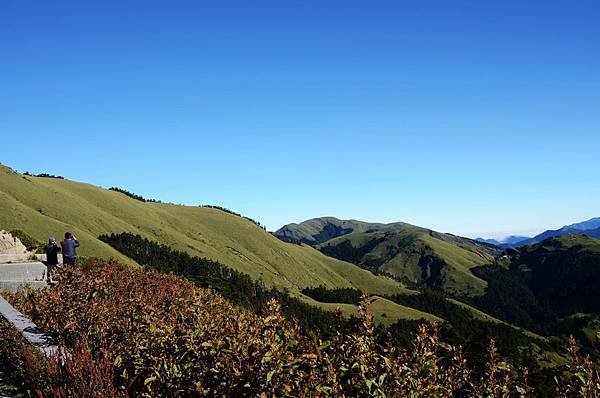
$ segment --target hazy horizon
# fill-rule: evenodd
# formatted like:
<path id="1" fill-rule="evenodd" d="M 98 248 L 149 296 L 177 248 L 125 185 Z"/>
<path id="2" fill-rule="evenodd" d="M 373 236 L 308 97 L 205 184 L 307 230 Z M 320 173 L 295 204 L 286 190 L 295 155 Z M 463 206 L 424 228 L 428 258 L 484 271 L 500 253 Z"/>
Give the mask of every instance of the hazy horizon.
<path id="1" fill-rule="evenodd" d="M 258 3 L 179 3 L 167 7 L 145 2 L 106 2 L 94 5 L 77 2 L 32 3 L 7 1 L 1 6 L 0 127 L 2 134 L 0 161 L 20 171 L 45 172 L 106 187 L 118 186 L 144 196 L 174 203 L 222 205 L 254 218 L 274 230 L 285 224 L 325 215 L 381 222 L 401 221 L 469 237 L 491 237 L 556 228 L 600 215 L 599 188 L 600 152 L 600 6 L 595 2 L 529 2 L 475 3 L 466 1 L 368 4 L 359 2 L 299 3 L 267 1 Z"/>

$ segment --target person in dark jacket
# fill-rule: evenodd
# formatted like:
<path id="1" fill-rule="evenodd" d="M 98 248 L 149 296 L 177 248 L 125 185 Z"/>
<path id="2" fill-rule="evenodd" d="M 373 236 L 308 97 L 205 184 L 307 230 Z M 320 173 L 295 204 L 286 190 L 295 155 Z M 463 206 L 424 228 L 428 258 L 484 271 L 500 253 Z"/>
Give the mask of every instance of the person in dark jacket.
<path id="1" fill-rule="evenodd" d="M 65 239 L 61 243 L 62 250 L 63 256 L 63 264 L 67 266 L 75 266 L 77 258 L 76 248 L 80 246 L 80 245 L 76 237 L 72 233 L 68 232 L 65 235 Z"/>
<path id="2" fill-rule="evenodd" d="M 54 269 L 58 264 L 58 254 L 61 250 L 56 241 L 54 237 L 49 237 L 48 243 L 45 247 L 46 261 L 45 260 L 46 270 L 46 281 L 48 284 L 53 283 L 52 277 Z"/>

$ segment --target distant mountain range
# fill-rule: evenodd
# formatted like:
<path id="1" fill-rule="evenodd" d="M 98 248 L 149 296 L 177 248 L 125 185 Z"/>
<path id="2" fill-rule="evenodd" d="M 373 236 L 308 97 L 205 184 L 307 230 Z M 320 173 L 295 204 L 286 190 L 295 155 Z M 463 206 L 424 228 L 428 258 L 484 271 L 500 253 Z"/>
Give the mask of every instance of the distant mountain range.
<path id="1" fill-rule="evenodd" d="M 566 225 L 559 229 L 555 230 L 547 230 L 533 237 L 510 236 L 502 240 L 476 238 L 477 241 L 495 245 L 504 248 L 512 248 L 539 243 L 547 239 L 572 234 L 583 234 L 600 239 L 600 217 L 596 217 L 582 222 Z"/>
<path id="2" fill-rule="evenodd" d="M 501 247 L 508 246 L 512 245 L 525 240 L 530 239 L 530 237 L 526 236 L 512 235 L 500 240 L 495 239 L 491 239 L 477 238 L 475 240 L 479 242 L 486 243 Z"/>

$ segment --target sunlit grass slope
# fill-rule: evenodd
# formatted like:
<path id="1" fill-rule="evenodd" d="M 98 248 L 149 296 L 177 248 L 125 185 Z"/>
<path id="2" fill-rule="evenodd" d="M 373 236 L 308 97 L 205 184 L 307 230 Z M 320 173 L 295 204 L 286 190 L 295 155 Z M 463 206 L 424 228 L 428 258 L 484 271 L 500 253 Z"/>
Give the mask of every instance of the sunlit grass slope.
<path id="1" fill-rule="evenodd" d="M 337 257 L 335 253 L 340 253 L 354 258 L 342 258 L 369 268 L 374 268 L 404 278 L 417 282 L 426 278 L 435 278 L 445 290 L 470 294 L 483 294 L 486 284 L 483 280 L 471 273 L 470 269 L 476 266 L 493 263 L 494 259 L 493 255 L 484 248 L 469 244 L 468 240 L 447 235 L 436 233 L 416 227 L 407 227 L 393 232 L 357 232 L 335 238 L 320 245 L 320 249 Z M 428 275 L 424 274 L 424 266 L 431 267 Z M 435 277 L 436 267 L 439 267 L 440 277 Z M 428 263 L 428 261 L 441 261 L 440 265 Z"/>
<path id="2" fill-rule="evenodd" d="M 384 325 L 390 325 L 402 319 L 415 320 L 424 320 L 432 322 L 443 322 L 444 320 L 434 315 L 413 308 L 398 304 L 384 298 L 373 296 L 371 299 L 369 308 L 378 322 Z M 332 310 L 340 309 L 345 316 L 358 316 L 358 306 L 351 304 L 329 303 L 322 303 L 307 297 L 303 297 L 303 300 L 308 303 L 325 309 Z"/>
<path id="3" fill-rule="evenodd" d="M 416 282 L 442 288 L 451 293 L 474 295 L 482 295 L 487 283 L 471 273 L 471 268 L 492 263 L 499 250 L 493 246 L 450 234 L 443 233 L 401 222 L 385 224 L 364 222 L 355 220 L 343 220 L 332 217 L 321 217 L 304 221 L 298 224 L 288 224 L 274 233 L 283 240 L 309 243 L 330 256 L 359 265 L 368 269 L 381 271 Z"/>
<path id="4" fill-rule="evenodd" d="M 266 283 L 296 291 L 305 287 L 323 285 L 329 287 L 353 287 L 373 293 L 383 294 L 407 291 L 402 285 L 392 279 L 376 276 L 352 264 L 331 258 L 306 245 L 301 246 L 282 242 L 246 219 L 215 209 L 136 201 L 123 194 L 87 184 L 65 180 L 24 176 L 0 165 L 0 229 L 21 229 L 43 242 L 48 236 L 60 236 L 66 231 L 73 231 L 81 241 L 80 254 L 104 257 L 112 257 L 131 262 L 115 250 L 97 239 L 100 234 L 107 233 L 131 232 L 187 252 L 219 261 Z"/>

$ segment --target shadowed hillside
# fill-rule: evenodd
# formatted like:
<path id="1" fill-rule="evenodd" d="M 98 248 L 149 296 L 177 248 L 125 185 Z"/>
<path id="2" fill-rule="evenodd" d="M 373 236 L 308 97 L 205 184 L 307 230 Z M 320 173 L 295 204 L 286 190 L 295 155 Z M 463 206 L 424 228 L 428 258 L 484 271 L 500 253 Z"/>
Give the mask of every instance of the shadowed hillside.
<path id="1" fill-rule="evenodd" d="M 475 273 L 489 283 L 485 295 L 473 298 L 473 304 L 488 313 L 506 321 L 546 335 L 575 334 L 580 341 L 587 342 L 589 347 L 597 351 L 600 344 L 600 338 L 597 319 L 600 312 L 600 240 L 583 235 L 566 235 L 548 239 L 538 244 L 527 246 L 517 249 L 508 249 L 495 265 L 484 266 L 474 269 Z"/>
<path id="2" fill-rule="evenodd" d="M 527 284 L 539 300 L 562 314 L 574 312 L 589 312 L 600 313 L 600 240 L 583 235 L 565 235 L 560 237 L 548 239 L 538 244 L 521 248 L 512 260 L 511 271 L 526 274 Z"/>

